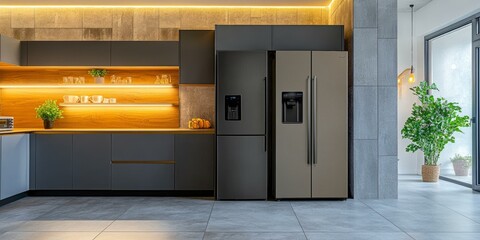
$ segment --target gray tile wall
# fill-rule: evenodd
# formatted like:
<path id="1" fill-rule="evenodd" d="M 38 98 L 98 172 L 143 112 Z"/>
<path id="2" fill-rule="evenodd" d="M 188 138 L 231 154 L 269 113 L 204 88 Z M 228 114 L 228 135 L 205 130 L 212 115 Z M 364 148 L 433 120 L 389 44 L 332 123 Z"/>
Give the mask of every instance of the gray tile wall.
<path id="1" fill-rule="evenodd" d="M 355 198 L 397 198 L 397 85 L 396 80 L 397 68 L 397 0 L 354 0 L 353 9 L 354 14 L 353 33 L 353 79 L 350 86 L 353 90 L 353 122 L 351 126 L 353 130 L 353 139 L 351 149 L 351 162 L 354 166 L 353 185 L 353 194 Z"/>

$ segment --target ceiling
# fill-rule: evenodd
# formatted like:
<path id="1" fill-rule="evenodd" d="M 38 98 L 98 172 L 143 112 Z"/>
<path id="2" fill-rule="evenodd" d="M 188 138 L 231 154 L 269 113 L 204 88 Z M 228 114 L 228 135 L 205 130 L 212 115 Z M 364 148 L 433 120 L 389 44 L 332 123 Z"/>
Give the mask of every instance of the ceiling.
<path id="1" fill-rule="evenodd" d="M 414 11 L 416 11 L 423 7 L 432 1 L 434 0 L 398 0 L 398 11 L 401 12 L 407 12 L 411 11 L 409 6 L 410 4 L 414 4 Z"/>
<path id="2" fill-rule="evenodd" d="M 46 6 L 59 5 L 63 6 L 68 5 L 73 5 L 77 6 L 82 5 L 92 6 L 94 5 L 99 6 L 103 5 L 108 6 L 302 6 L 309 7 L 328 6 L 332 0 L 1 0 L 0 5 L 17 5 L 15 6 L 23 5 Z"/>

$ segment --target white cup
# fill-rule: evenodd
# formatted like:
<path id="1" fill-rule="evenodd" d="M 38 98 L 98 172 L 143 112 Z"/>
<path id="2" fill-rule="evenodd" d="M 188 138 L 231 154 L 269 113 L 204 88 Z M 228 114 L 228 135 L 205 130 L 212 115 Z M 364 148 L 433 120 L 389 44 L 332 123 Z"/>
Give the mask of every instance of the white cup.
<path id="1" fill-rule="evenodd" d="M 89 96 L 81 96 L 80 99 L 80 103 L 89 103 Z"/>

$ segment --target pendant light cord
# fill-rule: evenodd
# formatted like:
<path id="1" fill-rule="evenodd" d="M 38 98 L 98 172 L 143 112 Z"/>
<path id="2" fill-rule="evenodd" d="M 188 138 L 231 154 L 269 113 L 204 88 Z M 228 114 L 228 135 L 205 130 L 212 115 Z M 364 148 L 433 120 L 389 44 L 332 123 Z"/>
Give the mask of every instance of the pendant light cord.
<path id="1" fill-rule="evenodd" d="M 413 74 L 413 63 L 414 59 L 413 55 L 414 51 L 413 43 L 414 33 L 414 5 L 412 4 L 410 5 L 411 11 L 411 71 Z"/>

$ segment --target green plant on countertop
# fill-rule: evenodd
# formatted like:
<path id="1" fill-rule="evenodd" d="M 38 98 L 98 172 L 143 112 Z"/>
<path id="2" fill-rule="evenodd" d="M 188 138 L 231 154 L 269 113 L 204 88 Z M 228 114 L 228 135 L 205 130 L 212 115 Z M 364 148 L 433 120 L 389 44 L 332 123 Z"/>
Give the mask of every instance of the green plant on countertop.
<path id="1" fill-rule="evenodd" d="M 470 126 L 470 120 L 469 116 L 461 116 L 461 108 L 456 102 L 448 102 L 445 98 L 432 96 L 429 92 L 434 90 L 439 91 L 435 84 L 430 85 L 424 81 L 417 86 L 409 89 L 418 97 L 420 104 L 414 103 L 412 110 L 411 116 L 407 119 L 401 132 L 403 138 L 409 139 L 412 143 L 407 146 L 406 152 L 414 152 L 418 150 L 422 150 L 425 156 L 425 165 L 437 166 L 440 154 L 448 143 L 455 143 L 454 133 L 458 132 L 462 132 L 460 128 Z"/>
<path id="2" fill-rule="evenodd" d="M 55 121 L 56 119 L 63 118 L 62 112 L 63 114 L 63 112 L 56 103 L 56 100 L 46 100 L 43 104 L 35 108 L 36 112 L 36 117 L 44 120 L 51 121 Z"/>
<path id="3" fill-rule="evenodd" d="M 470 168 L 472 165 L 472 156 L 468 155 L 463 156 L 457 153 L 454 157 L 450 158 L 451 162 L 453 163 L 459 161 L 464 161 L 466 167 Z"/>
<path id="4" fill-rule="evenodd" d="M 93 69 L 87 72 L 93 77 L 105 77 L 107 74 L 108 73 L 107 70 L 103 69 Z"/>

